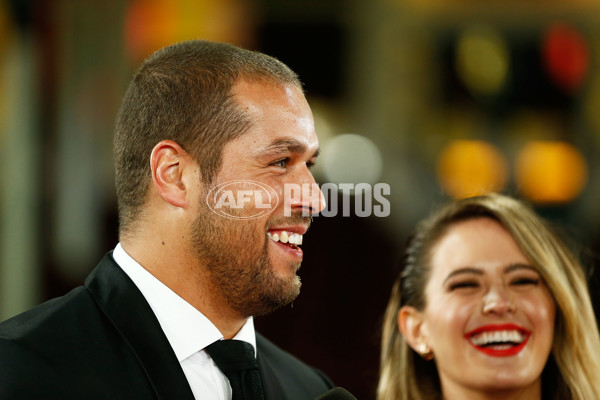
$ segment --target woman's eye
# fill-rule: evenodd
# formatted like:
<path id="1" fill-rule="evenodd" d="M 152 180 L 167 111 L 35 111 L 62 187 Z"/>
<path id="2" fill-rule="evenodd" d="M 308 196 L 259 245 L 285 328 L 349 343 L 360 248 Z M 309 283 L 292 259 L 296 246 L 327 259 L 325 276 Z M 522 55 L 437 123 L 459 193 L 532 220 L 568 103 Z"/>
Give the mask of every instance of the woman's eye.
<path id="1" fill-rule="evenodd" d="M 536 286 L 540 283 L 540 278 L 517 278 L 512 281 L 511 284 L 517 286 L 522 286 L 531 285 Z"/>
<path id="2" fill-rule="evenodd" d="M 475 288 L 479 287 L 479 283 L 475 281 L 464 281 L 460 282 L 457 282 L 453 283 L 449 286 L 450 290 L 465 289 Z"/>

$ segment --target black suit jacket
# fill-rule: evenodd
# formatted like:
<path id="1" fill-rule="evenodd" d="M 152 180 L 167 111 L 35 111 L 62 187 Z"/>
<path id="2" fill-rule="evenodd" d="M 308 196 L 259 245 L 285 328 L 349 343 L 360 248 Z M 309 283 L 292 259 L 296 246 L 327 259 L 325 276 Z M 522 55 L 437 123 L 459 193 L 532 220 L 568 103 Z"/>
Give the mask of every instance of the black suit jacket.
<path id="1" fill-rule="evenodd" d="M 194 398 L 182 369 L 152 310 L 137 287 L 115 262 L 109 252 L 86 280 L 84 285 L 73 290 L 63 297 L 53 299 L 0 324 L 0 400 L 37 399 L 101 399 L 120 400 L 145 399 L 190 400 Z M 257 334 L 257 350 L 259 366 L 267 400 L 312 400 L 333 386 L 331 382 L 324 374 L 309 367 Z"/>

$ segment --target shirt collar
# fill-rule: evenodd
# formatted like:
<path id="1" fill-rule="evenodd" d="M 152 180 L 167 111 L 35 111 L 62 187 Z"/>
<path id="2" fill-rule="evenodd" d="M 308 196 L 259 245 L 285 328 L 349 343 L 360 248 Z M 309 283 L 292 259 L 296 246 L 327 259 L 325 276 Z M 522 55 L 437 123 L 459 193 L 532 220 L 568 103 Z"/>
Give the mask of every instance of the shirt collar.
<path id="1" fill-rule="evenodd" d="M 152 309 L 177 357 L 180 362 L 218 340 L 224 337 L 211 321 L 199 311 L 165 285 L 144 268 L 130 256 L 125 251 L 119 242 L 114 250 L 113 257 L 116 262 L 131 279 L 141 292 Z M 256 356 L 256 340 L 253 319 L 251 316 L 233 339 L 247 341 L 253 346 Z"/>

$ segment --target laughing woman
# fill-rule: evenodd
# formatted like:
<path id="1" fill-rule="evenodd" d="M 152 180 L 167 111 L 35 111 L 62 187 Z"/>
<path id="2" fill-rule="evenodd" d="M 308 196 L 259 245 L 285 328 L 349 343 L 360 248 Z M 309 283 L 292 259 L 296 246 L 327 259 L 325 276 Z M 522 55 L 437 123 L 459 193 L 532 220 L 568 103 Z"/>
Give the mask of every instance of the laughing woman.
<path id="1" fill-rule="evenodd" d="M 402 272 L 394 285 L 384 320 L 378 400 L 474 399 L 581 400 L 600 399 L 600 337 L 584 274 L 577 260 L 536 214 L 521 203 L 508 197 L 493 194 L 453 202 L 419 225 L 416 234 L 407 249 Z"/>

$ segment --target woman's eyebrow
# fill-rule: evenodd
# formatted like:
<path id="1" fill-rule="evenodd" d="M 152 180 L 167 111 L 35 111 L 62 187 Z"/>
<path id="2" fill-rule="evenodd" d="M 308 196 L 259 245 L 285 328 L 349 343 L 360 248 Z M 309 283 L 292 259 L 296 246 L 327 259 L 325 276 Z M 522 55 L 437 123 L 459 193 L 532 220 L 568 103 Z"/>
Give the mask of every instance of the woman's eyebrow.
<path id="1" fill-rule="evenodd" d="M 530 265 L 521 263 L 513 263 L 515 264 L 508 265 L 504 270 L 505 273 L 514 272 L 512 271 L 518 270 L 522 270 L 522 269 L 534 271 L 534 272 L 539 273 L 539 271 L 534 267 Z"/>
<path id="2" fill-rule="evenodd" d="M 483 275 L 483 271 L 481 269 L 473 267 L 464 267 L 455 270 L 449 273 L 446 277 L 443 283 L 445 284 L 448 280 L 457 275 L 464 274 L 470 274 Z"/>

